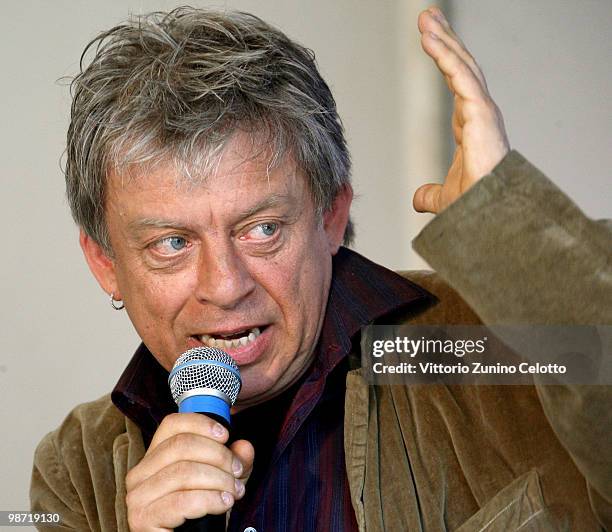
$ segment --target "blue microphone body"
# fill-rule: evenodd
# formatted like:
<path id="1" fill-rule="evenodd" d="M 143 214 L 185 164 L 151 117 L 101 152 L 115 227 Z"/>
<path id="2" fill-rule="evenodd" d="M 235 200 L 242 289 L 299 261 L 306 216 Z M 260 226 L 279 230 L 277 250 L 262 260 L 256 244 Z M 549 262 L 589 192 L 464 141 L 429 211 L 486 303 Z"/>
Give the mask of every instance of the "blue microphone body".
<path id="1" fill-rule="evenodd" d="M 226 425 L 231 425 L 230 412 L 230 406 L 223 399 L 213 396 L 200 395 L 189 397 L 182 401 L 179 407 L 179 413 L 202 413 L 208 415 L 213 415 L 221 417 Z"/>

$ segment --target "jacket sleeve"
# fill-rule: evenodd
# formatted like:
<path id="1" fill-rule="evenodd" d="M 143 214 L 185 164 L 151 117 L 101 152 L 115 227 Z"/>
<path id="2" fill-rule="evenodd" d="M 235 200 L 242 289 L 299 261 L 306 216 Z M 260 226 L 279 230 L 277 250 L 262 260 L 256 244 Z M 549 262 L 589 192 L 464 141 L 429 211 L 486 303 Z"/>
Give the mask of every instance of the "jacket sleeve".
<path id="1" fill-rule="evenodd" d="M 517 152 L 512 150 L 497 167 L 429 223 L 413 242 L 414 249 L 450 284 L 487 324 L 612 325 L 612 225 L 608 222 L 591 220 L 549 180 Z M 602 524 L 612 528 L 612 463 L 608 447 L 612 437 L 612 394 L 610 386 L 567 385 L 563 386 L 536 386 L 545 413 L 553 429 L 587 481 L 593 510 Z M 611 355 L 612 346 L 607 345 L 605 355 Z"/>
<path id="2" fill-rule="evenodd" d="M 125 497 L 125 477 L 127 470 L 140 461 L 145 452 L 140 430 L 115 407 L 108 394 L 96 400 L 76 406 L 68 415 L 57 429 L 44 437 L 35 452 L 30 491 L 31 506 L 34 511 L 58 513 L 64 530 L 88 530 L 93 532 L 128 531 Z"/>
<path id="3" fill-rule="evenodd" d="M 87 530 L 88 526 L 80 501 L 69 475 L 60 458 L 54 441 L 56 433 L 52 432 L 45 436 L 38 446 L 35 453 L 30 490 L 31 510 L 35 512 L 54 513 L 59 514 L 61 525 L 51 527 L 37 526 L 38 530 Z"/>

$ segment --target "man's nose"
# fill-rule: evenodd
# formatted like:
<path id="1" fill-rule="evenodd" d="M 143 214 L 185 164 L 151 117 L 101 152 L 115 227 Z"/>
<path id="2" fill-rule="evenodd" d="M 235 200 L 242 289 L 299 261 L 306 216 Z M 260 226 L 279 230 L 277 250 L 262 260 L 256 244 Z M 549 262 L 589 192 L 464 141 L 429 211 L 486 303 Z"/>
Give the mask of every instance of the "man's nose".
<path id="1" fill-rule="evenodd" d="M 198 270 L 198 283 L 196 289 L 196 297 L 200 300 L 224 309 L 230 309 L 235 307 L 255 289 L 256 284 L 243 259 L 230 243 L 223 245 L 217 245 L 204 251 L 199 261 Z"/>

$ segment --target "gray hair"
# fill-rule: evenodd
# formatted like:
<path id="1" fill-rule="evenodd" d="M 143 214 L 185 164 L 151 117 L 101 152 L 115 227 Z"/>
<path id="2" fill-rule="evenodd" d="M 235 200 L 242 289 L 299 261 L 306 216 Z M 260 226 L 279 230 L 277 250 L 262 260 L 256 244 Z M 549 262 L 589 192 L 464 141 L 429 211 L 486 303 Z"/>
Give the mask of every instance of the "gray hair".
<path id="1" fill-rule="evenodd" d="M 105 195 L 108 172 L 170 160 L 187 174 L 212 168 L 230 137 L 239 130 L 249 132 L 272 151 L 271 165 L 291 154 L 301 171 L 307 176 L 312 197 L 319 215 L 329 209 L 341 188 L 350 182 L 350 160 L 342 126 L 331 91 L 318 72 L 313 52 L 292 41 L 280 31 L 253 15 L 240 12 L 218 12 L 181 6 L 167 13 L 157 12 L 134 18 L 99 35 L 88 44 L 81 58 L 80 72 L 71 82 L 72 103 L 71 122 L 68 130 L 65 172 L 68 199 L 75 222 L 108 252 L 112 253 L 105 218 Z M 353 233 L 350 221 L 345 234 L 345 243 L 350 243 Z M 93 53 L 93 59 L 85 66 L 85 57 Z"/>

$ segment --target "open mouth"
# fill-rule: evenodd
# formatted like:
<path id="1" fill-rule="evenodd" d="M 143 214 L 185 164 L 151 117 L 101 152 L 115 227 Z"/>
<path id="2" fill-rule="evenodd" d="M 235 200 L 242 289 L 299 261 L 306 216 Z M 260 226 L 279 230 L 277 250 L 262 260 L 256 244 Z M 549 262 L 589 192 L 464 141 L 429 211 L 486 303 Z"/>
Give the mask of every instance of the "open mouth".
<path id="1" fill-rule="evenodd" d="M 256 340 L 258 336 L 262 333 L 265 327 L 254 327 L 226 335 L 206 334 L 197 337 L 204 346 L 215 347 L 221 349 L 233 349 L 241 347 L 245 347 Z"/>

